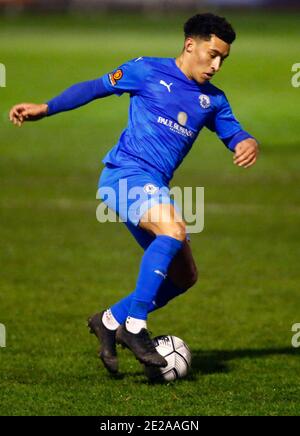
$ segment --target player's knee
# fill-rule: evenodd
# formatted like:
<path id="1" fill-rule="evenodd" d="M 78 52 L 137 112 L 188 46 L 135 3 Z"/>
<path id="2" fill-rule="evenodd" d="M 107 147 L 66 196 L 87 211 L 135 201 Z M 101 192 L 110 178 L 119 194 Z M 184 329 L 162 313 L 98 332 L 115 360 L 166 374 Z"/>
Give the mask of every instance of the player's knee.
<path id="1" fill-rule="evenodd" d="M 198 270 L 196 266 L 194 265 L 191 270 L 190 272 L 189 279 L 189 288 L 193 286 L 197 283 L 199 276 Z"/>
<path id="2" fill-rule="evenodd" d="M 185 288 L 188 289 L 192 287 L 197 283 L 198 279 L 198 271 L 196 266 L 194 265 L 192 265 L 189 270 L 185 278 Z"/>
<path id="3" fill-rule="evenodd" d="M 173 237 L 173 238 L 183 242 L 184 241 L 186 240 L 186 229 L 184 224 L 182 223 L 177 223 L 173 225 L 164 230 L 164 234 L 167 236 Z"/>
<path id="4" fill-rule="evenodd" d="M 187 269 L 186 269 L 184 274 L 173 276 L 175 275 L 171 275 L 170 279 L 171 278 L 176 286 L 181 289 L 185 291 L 182 292 L 185 292 L 196 284 L 198 280 L 198 271 L 196 265 L 192 265 Z"/>

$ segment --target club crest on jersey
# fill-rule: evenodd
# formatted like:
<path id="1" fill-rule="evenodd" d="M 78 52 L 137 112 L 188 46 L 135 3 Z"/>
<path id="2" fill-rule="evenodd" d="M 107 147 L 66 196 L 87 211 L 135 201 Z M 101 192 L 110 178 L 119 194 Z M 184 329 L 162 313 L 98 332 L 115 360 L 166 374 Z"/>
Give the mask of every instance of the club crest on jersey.
<path id="1" fill-rule="evenodd" d="M 204 109 L 208 109 L 211 105 L 211 101 L 209 96 L 203 94 L 202 93 L 199 97 L 201 107 Z"/>
<path id="2" fill-rule="evenodd" d="M 158 191 L 158 187 L 152 184 L 146 184 L 143 189 L 145 193 L 152 195 L 156 193 Z"/>
<path id="3" fill-rule="evenodd" d="M 123 71 L 120 69 L 119 69 L 114 72 L 109 74 L 109 79 L 112 86 L 116 86 L 117 82 L 122 79 L 123 75 Z"/>

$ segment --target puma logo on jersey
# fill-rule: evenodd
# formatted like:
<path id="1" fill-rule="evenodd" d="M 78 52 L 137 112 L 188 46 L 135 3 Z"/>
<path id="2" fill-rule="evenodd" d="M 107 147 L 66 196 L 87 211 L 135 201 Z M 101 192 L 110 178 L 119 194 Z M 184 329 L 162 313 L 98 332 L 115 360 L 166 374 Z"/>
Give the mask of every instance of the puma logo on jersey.
<path id="1" fill-rule="evenodd" d="M 174 83 L 170 83 L 169 86 L 165 81 L 161 80 L 160 83 L 160 84 L 164 86 L 168 89 L 169 93 L 171 93 L 171 87 L 173 84 Z"/>

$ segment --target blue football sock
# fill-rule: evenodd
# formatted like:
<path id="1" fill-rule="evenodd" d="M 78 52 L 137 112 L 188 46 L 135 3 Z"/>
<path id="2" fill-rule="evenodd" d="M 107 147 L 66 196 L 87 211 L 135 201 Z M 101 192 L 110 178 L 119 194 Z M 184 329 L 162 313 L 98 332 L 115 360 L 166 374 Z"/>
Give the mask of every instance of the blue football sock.
<path id="1" fill-rule="evenodd" d="M 134 293 L 135 292 L 133 292 L 112 306 L 110 309 L 114 317 L 120 324 L 124 324 L 128 315 L 132 300 Z"/>
<path id="2" fill-rule="evenodd" d="M 187 291 L 187 289 L 183 289 L 179 288 L 173 284 L 171 280 L 167 277 L 162 283 L 154 300 L 149 304 L 148 309 L 148 313 L 152 312 L 156 310 L 165 306 L 171 300 Z M 111 311 L 113 315 L 120 324 L 122 324 L 126 321 L 134 295 L 134 291 L 130 294 L 111 307 Z"/>
<path id="3" fill-rule="evenodd" d="M 163 283 L 159 289 L 159 290 L 155 298 L 150 304 L 148 307 L 148 313 L 152 312 L 167 305 L 169 301 L 170 301 L 176 297 L 186 292 L 188 290 L 186 289 L 182 289 L 174 285 L 172 281 L 167 277 L 167 278 Z"/>
<path id="4" fill-rule="evenodd" d="M 171 262 L 177 253 L 183 246 L 183 242 L 169 236 L 159 235 L 149 246 L 146 250 L 142 259 L 139 275 L 129 311 L 128 316 L 134 318 L 145 320 L 147 319 L 148 309 L 151 303 L 155 298 L 160 287 L 166 278 L 167 272 Z"/>

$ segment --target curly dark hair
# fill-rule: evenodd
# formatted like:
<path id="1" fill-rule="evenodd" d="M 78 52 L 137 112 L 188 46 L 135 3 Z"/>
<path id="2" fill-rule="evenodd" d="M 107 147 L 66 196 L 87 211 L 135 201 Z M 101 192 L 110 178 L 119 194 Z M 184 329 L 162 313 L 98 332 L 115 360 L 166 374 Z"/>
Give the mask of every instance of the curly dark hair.
<path id="1" fill-rule="evenodd" d="M 229 22 L 223 17 L 217 16 L 211 13 L 205 13 L 201 14 L 198 14 L 192 17 L 185 23 L 184 28 L 185 37 L 198 37 L 202 38 L 206 40 L 210 40 L 213 34 L 228 44 L 232 44 L 236 38 L 236 34 L 233 28 Z"/>

